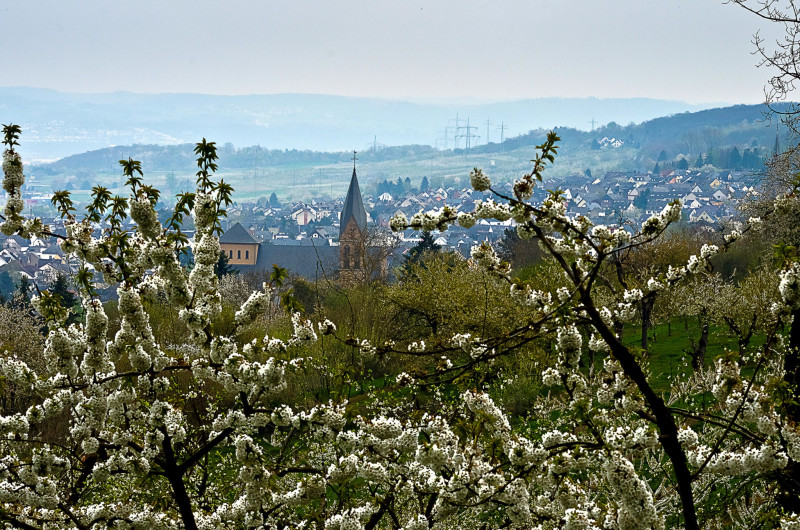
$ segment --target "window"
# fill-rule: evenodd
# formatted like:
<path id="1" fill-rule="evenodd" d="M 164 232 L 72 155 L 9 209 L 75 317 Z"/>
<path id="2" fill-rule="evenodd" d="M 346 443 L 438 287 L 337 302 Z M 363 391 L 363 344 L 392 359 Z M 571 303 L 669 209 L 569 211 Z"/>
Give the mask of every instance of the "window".
<path id="1" fill-rule="evenodd" d="M 237 250 L 237 259 L 241 259 L 241 250 Z"/>
<path id="2" fill-rule="evenodd" d="M 233 257 L 233 251 L 231 250 L 229 250 L 229 259 L 232 259 Z"/>
<path id="3" fill-rule="evenodd" d="M 245 253 L 245 259 L 249 259 L 249 250 L 246 250 Z"/>

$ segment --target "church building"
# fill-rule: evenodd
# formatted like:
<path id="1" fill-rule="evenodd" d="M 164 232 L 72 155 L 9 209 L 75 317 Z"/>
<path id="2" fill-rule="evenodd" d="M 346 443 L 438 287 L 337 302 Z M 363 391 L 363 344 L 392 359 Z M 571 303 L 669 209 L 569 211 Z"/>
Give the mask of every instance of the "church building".
<path id="1" fill-rule="evenodd" d="M 340 217 L 339 238 L 338 244 L 331 239 L 311 238 L 300 240 L 281 240 L 258 243 L 240 223 L 235 223 L 220 238 L 220 247 L 228 258 L 229 264 L 236 270 L 243 272 L 250 270 L 263 271 L 271 270 L 273 264 L 286 268 L 289 272 L 310 280 L 316 280 L 326 277 L 330 279 L 337 278 L 341 283 L 352 284 L 388 276 L 388 256 L 383 245 L 371 242 L 367 230 L 367 217 L 357 177 L 354 154 L 354 165 L 351 179 Z"/>
<path id="2" fill-rule="evenodd" d="M 339 260 L 340 268 L 339 277 L 342 281 L 349 282 L 355 281 L 363 273 L 366 248 L 367 220 L 356 172 L 355 161 L 352 176 L 340 219 L 339 240 Z"/>

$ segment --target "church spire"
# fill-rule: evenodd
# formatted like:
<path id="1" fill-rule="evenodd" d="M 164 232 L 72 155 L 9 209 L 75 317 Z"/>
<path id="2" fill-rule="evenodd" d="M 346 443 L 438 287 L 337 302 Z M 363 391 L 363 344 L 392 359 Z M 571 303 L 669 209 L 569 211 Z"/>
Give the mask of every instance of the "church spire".
<path id="1" fill-rule="evenodd" d="M 350 221 L 353 220 L 356 226 L 361 233 L 365 233 L 366 229 L 367 220 L 356 172 L 356 152 L 354 151 L 353 160 L 354 164 L 352 176 L 340 219 L 340 227 L 339 238 L 341 240 Z"/>

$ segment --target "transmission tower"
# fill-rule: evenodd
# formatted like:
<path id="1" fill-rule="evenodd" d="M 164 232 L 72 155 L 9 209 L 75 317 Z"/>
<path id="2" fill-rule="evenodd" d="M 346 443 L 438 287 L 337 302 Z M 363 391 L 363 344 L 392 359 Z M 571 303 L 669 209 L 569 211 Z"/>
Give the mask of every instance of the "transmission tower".
<path id="1" fill-rule="evenodd" d="M 508 130 L 508 126 L 503 122 L 501 122 L 501 123 L 497 128 L 500 132 L 500 143 L 502 144 L 504 140 L 504 133 L 507 128 Z"/>
<path id="2" fill-rule="evenodd" d="M 490 128 L 491 124 L 490 119 L 487 119 L 486 124 L 486 129 L 487 133 L 486 138 L 486 144 L 488 145 L 490 142 Z"/>
<path id="3" fill-rule="evenodd" d="M 465 149 L 469 150 L 471 146 L 471 138 L 479 139 L 480 137 L 471 132 L 473 129 L 477 130 L 478 126 L 470 126 L 469 122 L 469 118 L 466 119 L 466 125 L 462 127 L 458 127 L 457 130 L 466 130 L 465 134 L 456 134 L 456 141 L 461 138 L 465 138 Z"/>
<path id="4" fill-rule="evenodd" d="M 461 127 L 461 120 L 459 118 L 458 112 L 455 119 L 448 120 L 448 125 L 445 130 L 446 138 L 445 137 L 446 143 L 448 139 L 447 132 L 449 130 L 454 130 L 454 142 L 453 149 L 457 148 L 457 137 L 459 130 Z M 452 128 L 449 124 L 452 122 L 455 122 L 455 124 Z M 446 148 L 449 148 L 449 145 L 446 145 Z"/>

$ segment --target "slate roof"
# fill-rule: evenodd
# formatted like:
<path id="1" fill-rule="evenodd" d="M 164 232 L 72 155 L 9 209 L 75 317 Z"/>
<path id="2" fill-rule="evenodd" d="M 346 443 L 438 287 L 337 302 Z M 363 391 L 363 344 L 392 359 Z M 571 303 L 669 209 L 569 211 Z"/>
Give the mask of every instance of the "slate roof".
<path id="1" fill-rule="evenodd" d="M 232 268 L 241 272 L 246 272 L 251 270 L 260 271 L 271 271 L 273 264 L 286 268 L 289 272 L 310 280 L 334 276 L 339 265 L 338 247 L 323 245 L 316 246 L 293 244 L 279 245 L 262 243 L 259 247 L 256 265 L 231 265 Z"/>
<path id="2" fill-rule="evenodd" d="M 353 218 L 362 233 L 366 230 L 367 220 L 366 214 L 357 178 L 355 166 L 354 168 L 350 184 L 344 204 L 340 221 L 339 237 L 341 238 L 350 219 Z"/>
<path id="3" fill-rule="evenodd" d="M 224 232 L 220 238 L 220 243 L 233 244 L 256 244 L 258 243 L 238 221 L 237 223 Z"/>

